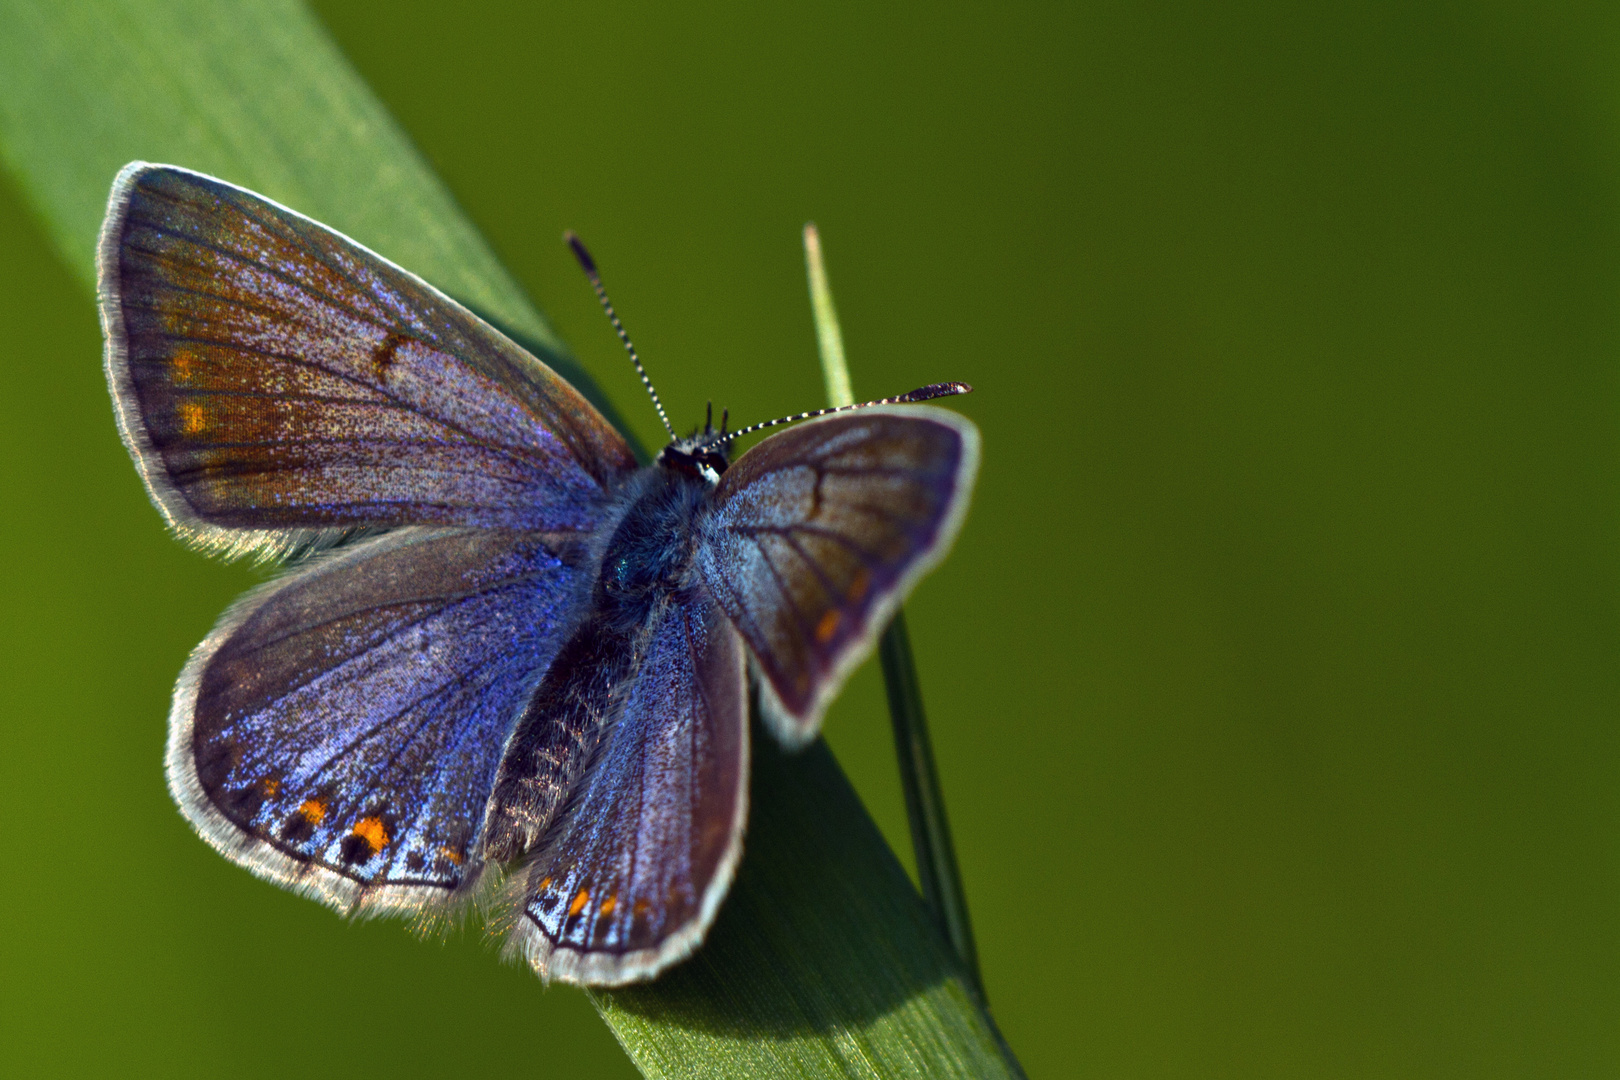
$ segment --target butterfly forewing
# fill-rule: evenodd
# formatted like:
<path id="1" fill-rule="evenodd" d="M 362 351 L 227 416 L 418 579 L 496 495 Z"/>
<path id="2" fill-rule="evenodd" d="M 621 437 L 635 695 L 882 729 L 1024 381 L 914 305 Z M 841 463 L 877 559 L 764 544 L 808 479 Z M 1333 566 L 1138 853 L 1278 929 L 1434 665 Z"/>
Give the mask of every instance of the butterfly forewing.
<path id="1" fill-rule="evenodd" d="M 915 580 L 943 556 L 958 529 L 977 468 L 978 440 L 974 426 L 953 412 L 917 406 L 906 408 L 871 408 L 807 423 L 769 438 L 744 454 L 721 478 L 712 515 L 703 526 L 699 557 L 704 579 L 745 640 L 765 679 L 772 728 L 791 745 L 813 737 L 826 704 L 852 667 L 870 651 L 874 635 Z"/>
<path id="2" fill-rule="evenodd" d="M 622 713 L 611 727 L 579 789 L 547 843 L 514 879 L 513 897 L 521 908 L 512 943 L 546 976 L 597 985 L 613 985 L 647 977 L 694 949 L 712 920 L 736 866 L 746 812 L 747 764 L 746 687 L 742 645 L 731 625 L 700 585 L 668 606 L 655 622 L 642 660 L 623 697 Z"/>
<path id="3" fill-rule="evenodd" d="M 209 546 L 270 551 L 322 533 L 358 526 L 440 524 L 578 531 L 591 528 L 605 490 L 636 465 L 622 437 L 563 379 L 443 294 L 356 243 L 266 199 L 214 179 L 167 166 L 131 165 L 115 186 L 102 239 L 99 274 L 110 378 L 123 433 L 155 500 L 177 530 Z"/>
<path id="4" fill-rule="evenodd" d="M 580 571 L 540 534 L 458 529 L 408 529 L 364 541 L 318 560 L 244 600 L 197 650 L 181 679 L 171 724 L 168 766 L 172 791 L 193 823 L 219 850 L 263 876 L 302 889 L 335 906 L 413 910 L 440 893 L 470 884 L 484 812 L 506 735 L 575 621 Z"/>

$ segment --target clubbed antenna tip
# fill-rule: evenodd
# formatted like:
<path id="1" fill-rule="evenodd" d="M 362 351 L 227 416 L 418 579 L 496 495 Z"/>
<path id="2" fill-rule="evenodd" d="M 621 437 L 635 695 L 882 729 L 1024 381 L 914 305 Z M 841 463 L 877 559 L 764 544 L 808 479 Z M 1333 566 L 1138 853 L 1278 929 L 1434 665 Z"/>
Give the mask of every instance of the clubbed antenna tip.
<path id="1" fill-rule="evenodd" d="M 588 276 L 595 277 L 599 275 L 594 260 L 585 246 L 576 233 L 568 229 L 564 234 L 565 241 Z"/>
<path id="2" fill-rule="evenodd" d="M 892 399 L 896 403 L 917 403 L 937 398 L 971 393 L 974 389 L 971 385 L 961 382 L 946 382 L 927 385 Z"/>

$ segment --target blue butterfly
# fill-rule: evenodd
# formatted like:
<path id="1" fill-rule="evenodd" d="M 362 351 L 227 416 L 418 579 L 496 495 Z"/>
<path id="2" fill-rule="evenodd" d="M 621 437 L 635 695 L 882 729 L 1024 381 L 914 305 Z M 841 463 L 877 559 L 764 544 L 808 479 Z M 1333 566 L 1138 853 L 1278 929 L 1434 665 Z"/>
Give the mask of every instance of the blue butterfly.
<path id="1" fill-rule="evenodd" d="M 484 895 L 510 923 L 509 944 L 547 978 L 604 986 L 649 978 L 698 947 L 737 867 L 746 817 L 751 668 L 767 730 L 789 747 L 814 738 L 827 705 L 913 583 L 946 554 L 967 507 L 979 457 L 977 429 L 957 414 L 931 407 L 891 407 L 967 389 L 948 383 L 787 428 L 731 461 L 732 434 L 707 426 L 640 468 L 624 438 L 565 380 L 458 303 L 359 244 L 283 206 L 223 181 L 175 167 L 133 162 L 116 177 L 98 253 L 107 373 L 121 433 L 154 503 L 181 539 L 211 552 L 288 559 L 287 572 L 239 600 L 189 658 L 173 695 L 166 763 L 169 786 L 184 815 L 206 842 L 251 872 L 350 914 L 433 914 Z M 594 265 L 575 247 L 608 309 Z"/>

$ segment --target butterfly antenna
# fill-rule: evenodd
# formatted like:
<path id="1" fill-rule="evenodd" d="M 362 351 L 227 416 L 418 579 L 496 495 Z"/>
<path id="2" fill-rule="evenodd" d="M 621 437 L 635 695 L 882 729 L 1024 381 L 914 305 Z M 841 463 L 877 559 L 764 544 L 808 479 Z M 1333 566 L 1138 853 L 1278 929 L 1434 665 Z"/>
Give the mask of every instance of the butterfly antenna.
<path id="1" fill-rule="evenodd" d="M 697 447 L 697 452 L 770 427 L 833 414 L 875 406 L 921 402 L 938 398 L 970 393 L 973 389 L 969 384 L 958 382 L 948 382 L 928 385 L 901 395 L 855 404 L 813 410 L 752 425 L 728 434 L 724 432 L 724 418 L 721 434 Z"/>
<path id="2" fill-rule="evenodd" d="M 626 349 L 632 362 L 652 401 L 660 419 L 673 440 L 678 438 L 658 395 L 631 341 L 610 301 L 593 259 L 577 235 L 570 229 L 564 237 L 591 283 L 601 304 L 618 336 Z"/>

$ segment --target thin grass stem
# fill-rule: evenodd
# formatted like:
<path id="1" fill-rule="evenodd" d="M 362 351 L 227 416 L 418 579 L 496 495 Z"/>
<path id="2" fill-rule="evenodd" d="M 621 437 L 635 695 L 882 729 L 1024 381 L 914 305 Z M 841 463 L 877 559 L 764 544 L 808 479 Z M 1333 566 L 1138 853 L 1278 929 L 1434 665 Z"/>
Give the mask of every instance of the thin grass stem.
<path id="1" fill-rule="evenodd" d="M 903 612 L 898 610 L 880 640 L 879 652 L 889 703 L 898 762 L 913 843 L 920 892 L 961 962 L 971 990 L 987 1004 L 969 915 L 945 809 L 943 794 L 934 761 L 920 688 Z M 854 397 L 837 316 L 825 270 L 819 234 L 813 222 L 804 227 L 804 247 L 819 350 L 829 404 L 836 407 L 854 403 Z"/>

